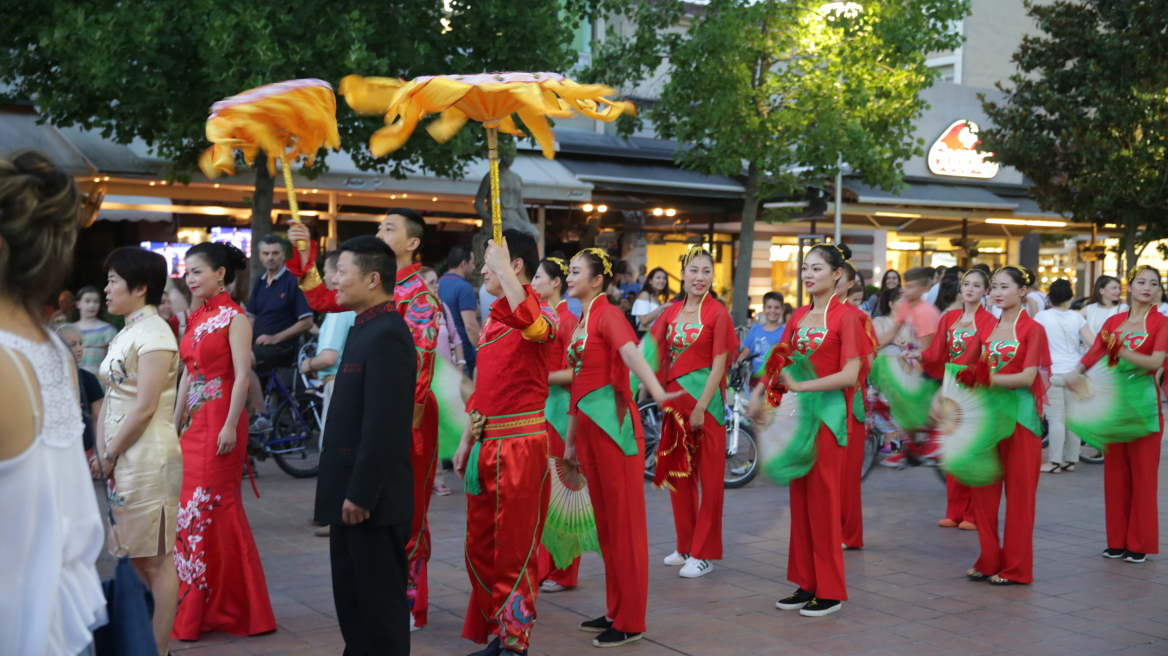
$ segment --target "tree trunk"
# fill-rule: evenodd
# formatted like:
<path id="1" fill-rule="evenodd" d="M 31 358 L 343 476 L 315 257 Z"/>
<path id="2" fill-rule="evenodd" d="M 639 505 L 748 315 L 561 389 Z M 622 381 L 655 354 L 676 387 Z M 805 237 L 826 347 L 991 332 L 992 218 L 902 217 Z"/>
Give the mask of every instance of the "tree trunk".
<path id="1" fill-rule="evenodd" d="M 747 322 L 750 297 L 749 292 L 749 281 L 751 277 L 755 223 L 757 218 L 759 203 L 757 196 L 760 173 L 755 164 L 751 163 L 748 168 L 746 188 L 746 198 L 742 209 L 739 254 L 735 270 L 733 290 L 732 317 L 736 326 L 745 326 Z"/>
<path id="2" fill-rule="evenodd" d="M 251 244 L 250 263 L 251 280 L 258 280 L 265 272 L 259 256 L 260 241 L 263 237 L 272 232 L 272 213 L 274 190 L 274 179 L 268 172 L 266 154 L 261 150 L 256 157 L 256 171 L 254 192 L 252 197 L 251 228 Z"/>
<path id="3" fill-rule="evenodd" d="M 1135 243 L 1138 226 L 1138 220 L 1134 218 L 1124 224 L 1124 259 L 1117 271 L 1121 279 L 1126 279 L 1126 274 L 1128 270 L 1135 266 L 1137 260 Z"/>

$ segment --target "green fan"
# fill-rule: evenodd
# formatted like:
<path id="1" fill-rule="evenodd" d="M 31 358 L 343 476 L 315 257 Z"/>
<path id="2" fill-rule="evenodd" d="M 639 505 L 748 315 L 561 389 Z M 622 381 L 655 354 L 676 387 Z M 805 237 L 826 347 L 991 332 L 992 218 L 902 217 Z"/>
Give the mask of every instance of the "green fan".
<path id="1" fill-rule="evenodd" d="M 437 356 L 431 384 L 431 390 L 437 399 L 439 424 L 438 429 L 439 455 L 440 459 L 451 459 L 456 451 L 469 418 L 465 406 L 474 388 L 473 382 L 459 371 L 455 365 L 444 358 Z"/>
<path id="2" fill-rule="evenodd" d="M 847 409 L 842 389 L 823 392 L 786 393 L 764 428 L 760 430 L 757 437 L 764 473 L 781 485 L 789 485 L 791 481 L 806 475 L 815 463 L 817 456 L 816 441 L 821 423 L 828 426 L 841 446 L 846 444 Z M 804 355 L 795 354 L 785 370 L 794 380 L 802 382 L 815 377 L 814 368 Z"/>
<path id="3" fill-rule="evenodd" d="M 912 432 L 928 426 L 930 406 L 939 386 L 936 382 L 924 376 L 919 369 L 908 366 L 895 356 L 879 355 L 873 363 L 869 378 L 887 400 L 892 418 L 903 430 Z"/>
<path id="4" fill-rule="evenodd" d="M 956 375 L 965 367 L 947 363 L 934 414 L 940 447 L 939 455 L 944 468 L 963 484 L 975 487 L 991 484 L 1003 476 L 997 444 L 1012 433 L 1017 422 L 1017 398 L 1008 390 L 992 387 L 967 387 L 957 382 Z"/>
<path id="5" fill-rule="evenodd" d="M 552 480 L 549 506 L 542 538 L 542 543 L 552 557 L 557 568 L 564 569 L 585 551 L 600 552 L 593 509 L 585 478 L 578 468 L 564 458 L 549 457 L 549 466 Z"/>
<path id="6" fill-rule="evenodd" d="M 1084 441 L 1101 450 L 1107 444 L 1125 442 L 1159 432 L 1160 428 L 1158 396 L 1153 378 L 1145 370 L 1122 360 L 1114 368 L 1101 359 L 1082 376 L 1076 390 L 1068 390 L 1074 402 L 1067 405 L 1066 426 Z"/>

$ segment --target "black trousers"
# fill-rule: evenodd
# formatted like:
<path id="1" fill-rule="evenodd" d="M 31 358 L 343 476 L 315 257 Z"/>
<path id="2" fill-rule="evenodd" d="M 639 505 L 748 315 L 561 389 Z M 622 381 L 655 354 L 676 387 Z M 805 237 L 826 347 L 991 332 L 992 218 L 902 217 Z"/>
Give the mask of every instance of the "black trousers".
<path id="1" fill-rule="evenodd" d="M 409 607 L 407 599 L 407 560 L 406 547 L 410 534 L 410 521 L 384 527 L 355 527 L 337 523 L 330 526 L 330 554 L 335 606 L 341 631 L 346 644 L 344 656 L 407 656 L 410 652 Z"/>

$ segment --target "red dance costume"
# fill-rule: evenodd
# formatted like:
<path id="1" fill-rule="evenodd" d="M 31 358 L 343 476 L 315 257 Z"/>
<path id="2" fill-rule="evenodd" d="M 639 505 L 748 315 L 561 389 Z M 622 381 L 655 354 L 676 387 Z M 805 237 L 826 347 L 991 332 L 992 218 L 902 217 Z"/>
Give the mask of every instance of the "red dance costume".
<path id="1" fill-rule="evenodd" d="M 979 305 L 974 314 L 974 328 L 957 328 L 956 324 L 960 322 L 965 310 L 961 308 L 948 311 L 941 316 L 937 332 L 929 347 L 922 352 L 922 367 L 929 376 L 939 381 L 943 378 L 946 363 L 955 362 L 965 354 L 971 344 L 976 347 L 978 336 L 987 336 L 995 327 L 997 320 L 994 316 Z M 972 488 L 958 482 L 952 475 L 946 474 L 947 496 L 946 518 L 958 524 L 965 522 L 976 525 L 972 504 Z"/>
<path id="2" fill-rule="evenodd" d="M 540 541 L 550 496 L 547 423 L 544 416 L 548 376 L 553 361 L 558 364 L 556 315 L 528 285 L 523 303 L 513 310 L 505 296 L 493 304 L 479 340 L 476 390 L 467 403 L 467 412 L 475 411 L 485 417 L 485 424 L 467 468 L 476 467 L 481 491 L 467 494 L 465 557 L 472 590 L 461 636 L 477 643 L 486 643 L 493 632 L 508 651 L 526 651 L 536 617 L 535 604 L 539 586 L 536 551 Z"/>
<path id="3" fill-rule="evenodd" d="M 863 331 L 867 338 L 857 385 L 846 390 L 848 413 L 848 436 L 845 460 L 841 480 L 841 529 L 842 543 L 853 549 L 864 548 L 861 483 L 867 437 L 866 418 L 863 393 L 878 343 L 870 317 L 863 311 L 843 301 L 844 309 L 850 309 L 862 323 Z"/>
<path id="4" fill-rule="evenodd" d="M 436 400 L 431 390 L 442 305 L 436 295 L 428 289 L 418 272 L 421 264 L 415 263 L 397 271 L 394 300 L 413 337 L 418 359 L 411 458 L 414 474 L 414 512 L 407 551 L 409 559 L 408 580 L 408 595 L 415 627 L 423 627 L 427 623 L 428 603 L 427 565 L 432 550 L 427 515 L 438 464 L 438 410 Z M 317 243 L 312 241 L 309 248 L 310 260 L 307 267 L 301 269 L 298 256 L 285 262 L 290 272 L 302 281 L 301 287 L 311 308 L 317 312 L 343 312 L 347 310 L 336 303 L 336 291 L 327 289 L 321 282 L 314 265 Z"/>
<path id="5" fill-rule="evenodd" d="M 841 503 L 841 486 L 847 451 L 847 435 L 836 436 L 826 424 L 821 423 L 816 438 L 817 457 L 808 474 L 790 483 L 791 522 L 788 567 L 788 580 L 821 599 L 844 601 L 848 599 L 842 550 Z M 811 309 L 810 305 L 796 309 L 786 327 L 782 342 L 791 346 L 793 351 L 807 356 L 818 379 L 841 371 L 848 361 L 865 357 L 870 342 L 858 317 L 833 295 L 824 314 L 824 326 L 799 326 Z"/>
<path id="6" fill-rule="evenodd" d="M 982 553 L 973 568 L 987 576 L 997 575 L 1016 583 L 1028 584 L 1033 581 L 1033 530 L 1035 518 L 1036 493 L 1041 462 L 1041 413 L 1049 383 L 1051 361 L 1045 331 L 1025 310 L 1020 310 L 1014 328 L 1014 340 L 991 340 L 992 329 L 977 334 L 979 357 L 985 357 L 991 369 L 1000 374 L 1018 374 L 1030 367 L 1037 367 L 1038 371 L 1030 387 L 1016 389 L 1018 422 L 1012 435 L 997 444 L 1004 477 L 993 484 L 972 488 L 972 503 Z M 1006 496 L 1006 514 L 1003 539 L 999 540 L 998 519 L 1003 488 Z"/>
<path id="7" fill-rule="evenodd" d="M 720 383 L 706 410 L 702 429 L 695 435 L 689 422 L 710 375 L 714 357 L 725 354 L 729 358 L 739 345 L 732 319 L 723 305 L 707 294 L 701 299 L 697 322 L 677 323 L 685 302 L 674 303 L 666 308 L 652 327 L 652 335 L 659 345 L 658 378 L 667 392 L 683 391 L 680 396 L 665 403 L 656 482 L 669 488 L 675 523 L 677 553 L 704 560 L 720 560 L 722 556 L 722 524 L 726 454 L 726 419 L 724 409 L 725 377 Z"/>
<path id="8" fill-rule="evenodd" d="M 1104 463 L 1107 547 L 1145 554 L 1159 554 L 1157 490 L 1162 434 L 1158 431 L 1127 442 L 1108 444 Z M 1145 317 L 1145 332 L 1116 333 L 1129 316 L 1130 312 L 1123 312 L 1106 320 L 1092 347 L 1082 360 L 1083 367 L 1090 368 L 1106 354 L 1105 335 L 1113 335 L 1134 352 L 1145 355 L 1168 350 L 1168 320 L 1153 308 Z M 1148 370 L 1147 375 L 1152 376 L 1156 372 Z M 1161 430 L 1163 427 L 1163 417 L 1161 412 Z"/>
<path id="9" fill-rule="evenodd" d="M 625 316 L 601 294 L 592 300 L 583 315 L 584 330 L 573 336 L 568 354 L 569 363 L 574 369 L 570 410 L 577 421 L 574 439 L 580 464 L 588 483 L 606 575 L 607 617 L 613 619 L 613 629 L 628 634 L 645 632 L 648 579 L 647 525 L 643 479 L 644 439 L 636 406 L 629 388 L 629 371 L 618 351 L 623 345 L 637 342 L 636 335 Z"/>
<path id="10" fill-rule="evenodd" d="M 556 371 L 568 368 L 567 351 L 570 342 L 579 320 L 568 308 L 567 301 L 561 300 L 555 309 L 558 320 L 556 339 L 552 370 Z M 578 583 L 578 577 L 580 558 L 576 557 L 566 569 L 557 569 L 550 554 L 542 544 L 537 549 L 539 578 L 540 582 L 549 580 L 565 588 L 574 588 Z M 558 413 L 560 409 L 548 407 L 545 413 L 547 419 L 549 452 L 552 457 L 563 458 L 565 445 L 564 440 L 566 429 L 562 431 L 556 428 L 555 423 L 566 426 L 566 413 L 561 422 L 558 416 L 554 418 L 551 413 Z M 552 394 L 570 395 L 570 387 L 561 387 L 562 392 L 557 393 L 552 390 L 549 394 L 549 402 Z"/>
<path id="11" fill-rule="evenodd" d="M 183 456 L 183 481 L 174 556 L 180 582 L 178 609 L 171 637 L 187 641 L 198 640 L 203 632 L 216 631 L 238 635 L 255 635 L 277 629 L 259 554 L 247 520 L 242 500 L 240 473 L 245 465 L 248 439 L 246 414 L 241 412 L 236 428 L 236 445 L 229 454 L 217 456 L 218 438 L 229 412 L 235 375 L 229 340 L 229 324 L 242 310 L 222 291 L 193 312 L 179 349 L 189 377 L 186 405 L 187 421 L 180 440 Z"/>

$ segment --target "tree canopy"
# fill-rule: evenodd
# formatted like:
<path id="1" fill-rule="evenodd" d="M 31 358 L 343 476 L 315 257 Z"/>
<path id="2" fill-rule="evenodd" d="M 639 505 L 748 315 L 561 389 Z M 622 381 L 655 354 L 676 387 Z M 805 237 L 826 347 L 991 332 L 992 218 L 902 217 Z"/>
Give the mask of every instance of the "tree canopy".
<path id="1" fill-rule="evenodd" d="M 735 322 L 744 323 L 749 297 L 747 292 L 754 224 L 762 198 L 797 195 L 835 175 L 840 157 L 865 183 L 887 189 L 903 187 L 903 161 L 923 153 L 923 141 L 913 138 L 914 123 L 925 107 L 918 91 L 932 84 L 936 74 L 925 65 L 926 53 L 951 49 L 962 42 L 952 25 L 969 13 L 969 0 L 901 0 L 890 2 L 836 2 L 825 5 L 821 0 L 712 0 L 693 17 L 685 35 L 660 29 L 683 12 L 679 1 L 654 3 L 657 32 L 642 30 L 623 38 L 613 33 L 595 54 L 591 76 L 624 85 L 651 74 L 662 64 L 670 74 L 658 101 L 645 112 L 661 137 L 675 139 L 688 146 L 675 154 L 680 166 L 707 174 L 742 175 L 745 167 L 747 196 L 742 215 L 741 243 L 734 286 Z"/>
<path id="2" fill-rule="evenodd" d="M 1043 34 L 1026 36 L 1012 58 L 1019 70 L 1006 84 L 998 83 L 1006 98 L 1000 103 L 986 102 L 984 106 L 995 127 L 981 129 L 982 148 L 995 154 L 991 159 L 1016 168 L 1033 182 L 1032 191 L 1042 208 L 1080 221 L 1123 226 L 1126 266 L 1134 264 L 1143 245 L 1168 234 L 1168 97 L 1168 3 L 1137 0 L 1081 0 L 1039 5 L 1026 1 L 1026 7 Z"/>

